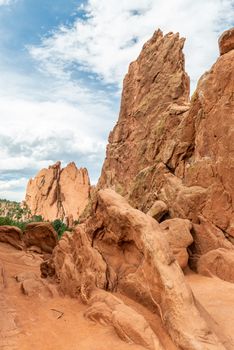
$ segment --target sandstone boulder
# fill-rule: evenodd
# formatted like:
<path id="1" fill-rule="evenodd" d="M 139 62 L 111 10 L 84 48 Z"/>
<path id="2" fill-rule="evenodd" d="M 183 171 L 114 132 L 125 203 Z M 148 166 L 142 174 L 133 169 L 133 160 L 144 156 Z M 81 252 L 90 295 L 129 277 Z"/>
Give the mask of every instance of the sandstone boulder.
<path id="1" fill-rule="evenodd" d="M 224 32 L 221 36 L 219 40 L 219 43 L 220 55 L 222 55 L 234 49 L 234 28 L 233 28 Z"/>
<path id="2" fill-rule="evenodd" d="M 48 262 L 48 267 L 52 264 L 56 277 L 63 292 L 79 297 L 88 305 L 99 289 L 119 292 L 141 303 L 160 316 L 167 331 L 176 345 L 185 350 L 212 349 L 224 349 L 217 337 L 213 334 L 204 321 L 195 306 L 192 293 L 185 283 L 183 274 L 170 249 L 164 233 L 159 225 L 153 218 L 131 207 L 126 200 L 111 190 L 102 190 L 97 193 L 97 201 L 93 207 L 92 217 L 83 224 L 78 226 L 75 233 L 71 236 L 65 235 L 54 249 L 51 262 Z M 127 321 L 121 316 L 121 320 L 116 320 L 116 326 L 120 332 L 126 327 Z M 103 317 L 107 323 L 111 313 L 107 309 Z M 125 337 L 135 332 L 133 327 Z M 43 268 L 44 276 L 46 273 L 45 264 Z"/>
<path id="3" fill-rule="evenodd" d="M 212 250 L 215 250 L 219 248 L 224 248 L 230 250 L 234 250 L 233 244 L 227 239 L 222 230 L 221 230 L 201 216 L 199 216 L 199 223 L 193 225 L 193 236 L 194 242 L 190 249 L 191 254 L 190 259 L 190 264 L 193 269 L 197 271 L 197 261 L 202 255 L 207 253 Z"/>
<path id="4" fill-rule="evenodd" d="M 190 232 L 192 225 L 190 221 L 188 220 L 176 218 L 177 219 L 171 219 L 163 221 L 160 225 L 174 254 L 181 268 L 184 269 L 187 265 L 189 256 L 187 251 L 187 247 L 193 243 L 193 238 Z"/>
<path id="5" fill-rule="evenodd" d="M 58 241 L 58 236 L 52 225 L 50 223 L 42 222 L 38 222 L 34 223 L 29 223 L 26 227 L 23 238 L 24 242 L 27 248 L 28 247 L 35 246 L 40 248 L 43 252 L 51 253 Z"/>
<path id="6" fill-rule="evenodd" d="M 149 215 L 155 219 L 159 222 L 162 218 L 168 211 L 168 206 L 162 201 L 156 200 L 154 203 L 147 213 Z"/>
<path id="7" fill-rule="evenodd" d="M 13 226 L 9 226 L 5 225 L 7 226 L 0 226 L 0 242 L 8 243 L 18 249 L 22 250 L 24 245 L 23 244 L 22 238 L 23 236 L 23 232 L 17 227 Z"/>
<path id="8" fill-rule="evenodd" d="M 199 260 L 198 259 L 197 267 L 198 273 L 199 273 L 206 276 L 216 276 L 223 280 L 234 283 L 234 250 L 228 250 L 223 248 L 219 248 L 219 249 L 212 250 L 201 256 Z"/>
<path id="9" fill-rule="evenodd" d="M 31 211 L 31 215 L 41 215 L 44 220 L 52 221 L 59 218 L 63 220 L 64 219 L 69 223 L 67 224 L 73 223 L 73 220 L 77 220 L 82 213 L 88 203 L 89 198 L 90 184 L 88 173 L 86 168 L 78 169 L 74 162 L 68 164 L 65 168 L 61 169 L 61 163 L 58 162 L 47 169 L 43 169 L 38 173 L 34 179 L 30 179 L 27 186 L 25 202 Z"/>
<path id="10" fill-rule="evenodd" d="M 193 231 L 194 243 L 196 247 L 196 250 L 197 254 L 202 255 L 212 250 L 220 248 L 233 249 L 234 249 L 233 245 L 226 239 L 224 234 L 223 231 L 218 228 L 205 219 L 205 218 L 201 216 L 199 217 L 200 223 L 198 224 L 193 224 Z"/>

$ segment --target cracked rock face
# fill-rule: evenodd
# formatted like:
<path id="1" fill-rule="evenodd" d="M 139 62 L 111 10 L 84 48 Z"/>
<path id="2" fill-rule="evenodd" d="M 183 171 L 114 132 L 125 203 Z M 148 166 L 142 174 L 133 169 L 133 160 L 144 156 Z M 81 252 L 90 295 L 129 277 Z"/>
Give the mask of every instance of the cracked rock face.
<path id="1" fill-rule="evenodd" d="M 31 211 L 32 215 L 41 215 L 44 220 L 54 220 L 58 218 L 63 219 L 67 219 L 68 223 L 70 221 L 77 220 L 82 213 L 88 203 L 90 190 L 90 183 L 87 170 L 82 168 L 78 169 L 74 163 L 68 164 L 65 168 L 61 169 L 61 164 L 58 162 L 47 169 L 43 169 L 38 173 L 34 179 L 30 179 L 27 188 L 25 201 Z"/>
<path id="2" fill-rule="evenodd" d="M 184 69 L 184 56 L 182 51 L 184 43 L 184 39 L 175 34 L 170 33 L 164 36 L 159 29 L 144 46 L 137 60 L 130 64 L 129 70 L 124 80 L 120 113 L 118 122 L 110 134 L 106 157 L 99 182 L 99 188 L 111 187 L 121 194 L 126 195 L 134 192 L 135 196 L 134 200 L 135 207 L 148 211 L 155 201 L 155 194 L 150 193 L 149 183 L 145 182 L 144 186 L 150 198 L 144 198 L 144 188 L 140 189 L 142 179 L 145 175 L 140 173 L 143 169 L 148 169 L 161 161 L 167 163 L 170 159 L 173 150 L 175 146 L 172 140 L 173 133 L 179 126 L 184 115 L 189 110 L 189 79 Z M 188 144 L 183 144 L 182 148 L 187 149 Z"/>

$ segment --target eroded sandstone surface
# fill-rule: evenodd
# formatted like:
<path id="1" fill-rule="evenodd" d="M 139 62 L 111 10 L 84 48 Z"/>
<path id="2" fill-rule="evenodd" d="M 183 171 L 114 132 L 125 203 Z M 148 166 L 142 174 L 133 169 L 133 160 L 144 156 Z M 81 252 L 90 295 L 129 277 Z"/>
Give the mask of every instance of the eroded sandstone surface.
<path id="1" fill-rule="evenodd" d="M 106 189 L 98 192 L 91 217 L 83 224 L 78 226 L 73 235 L 65 234 L 53 252 L 52 258 L 42 265 L 42 272 L 44 277 L 56 277 L 61 291 L 74 297 L 79 297 L 85 303 L 89 305 L 87 312 L 89 318 L 112 325 L 121 336 L 121 337 L 152 350 L 166 349 L 159 334 L 153 330 L 144 318 L 136 315 L 129 320 L 131 314 L 134 315 L 120 300 L 115 298 L 111 293 L 120 293 L 143 305 L 149 310 L 155 314 L 155 319 L 159 318 L 161 327 L 177 347 L 185 350 L 212 349 L 226 349 L 213 329 L 212 325 L 206 323 L 202 313 L 196 306 L 192 292 L 185 282 L 183 273 L 170 248 L 164 232 L 156 220 L 140 211 L 131 207 L 124 198 L 112 190 Z M 188 221 L 184 220 L 185 240 L 187 239 Z M 170 222 L 169 226 L 172 231 L 175 224 Z M 132 322 L 135 317 L 136 323 Z M 147 330 L 144 334 L 143 329 Z"/>
<path id="2" fill-rule="evenodd" d="M 62 163 L 58 162 L 47 169 L 43 169 L 38 173 L 34 179 L 30 179 L 27 188 L 25 201 L 31 211 L 31 215 L 41 215 L 44 220 L 66 219 L 68 223 L 78 219 L 88 203 L 90 191 L 90 182 L 87 170 L 84 168 L 78 169 L 73 161 L 64 168 L 60 168 Z"/>

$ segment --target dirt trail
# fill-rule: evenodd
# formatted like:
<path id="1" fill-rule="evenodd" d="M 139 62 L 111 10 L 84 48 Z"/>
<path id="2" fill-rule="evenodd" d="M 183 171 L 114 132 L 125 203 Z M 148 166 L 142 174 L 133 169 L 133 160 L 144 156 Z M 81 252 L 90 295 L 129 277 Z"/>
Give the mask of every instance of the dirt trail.
<path id="1" fill-rule="evenodd" d="M 75 299 L 65 298 L 54 296 L 53 298 L 41 296 L 25 296 L 20 289 L 20 283 L 17 283 L 15 277 L 19 273 L 27 271 L 34 271 L 39 277 L 39 265 L 41 261 L 40 256 L 19 251 L 6 244 L 0 243 L 0 350 L 52 350 L 56 349 L 63 350 L 110 350 L 142 350 L 142 347 L 125 343 L 118 338 L 114 330 L 109 326 L 104 327 L 98 324 L 93 323 L 84 319 L 83 314 L 85 307 Z M 58 318 L 61 314 L 51 309 L 55 309 L 64 313 L 62 317 Z M 2 276 L 2 266 L 4 270 L 4 283 Z"/>

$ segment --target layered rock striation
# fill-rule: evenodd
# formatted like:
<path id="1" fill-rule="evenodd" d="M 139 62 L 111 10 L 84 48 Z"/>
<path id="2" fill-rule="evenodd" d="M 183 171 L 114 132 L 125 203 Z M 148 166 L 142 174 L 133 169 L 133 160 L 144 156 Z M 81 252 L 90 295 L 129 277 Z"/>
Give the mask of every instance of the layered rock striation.
<path id="1" fill-rule="evenodd" d="M 88 203 L 90 191 L 90 182 L 88 173 L 85 168 L 78 169 L 73 161 L 64 168 L 60 168 L 62 163 L 58 162 L 47 169 L 43 169 L 38 173 L 34 179 L 30 179 L 27 186 L 25 202 L 30 209 L 32 215 L 41 215 L 45 220 L 66 219 L 69 221 L 77 220 L 82 213 Z"/>

